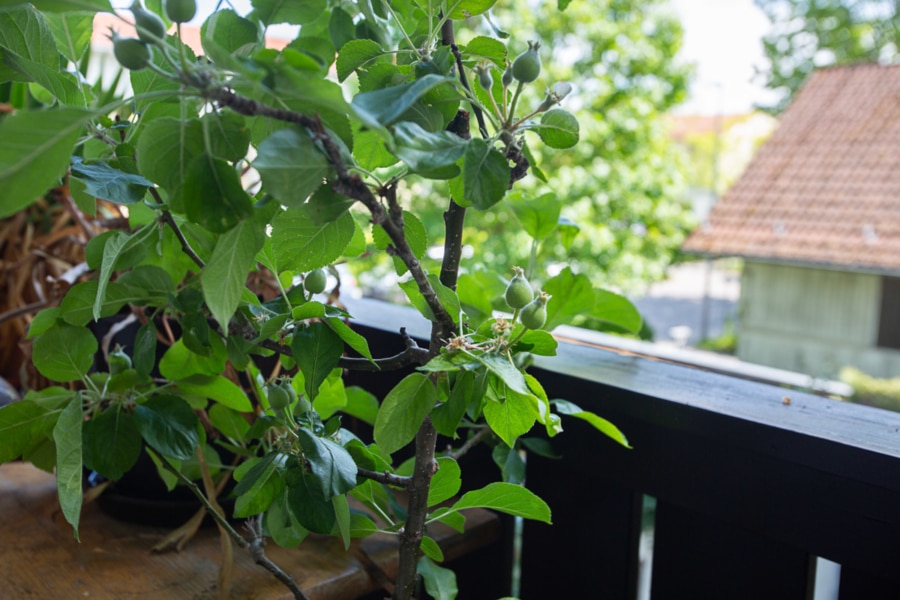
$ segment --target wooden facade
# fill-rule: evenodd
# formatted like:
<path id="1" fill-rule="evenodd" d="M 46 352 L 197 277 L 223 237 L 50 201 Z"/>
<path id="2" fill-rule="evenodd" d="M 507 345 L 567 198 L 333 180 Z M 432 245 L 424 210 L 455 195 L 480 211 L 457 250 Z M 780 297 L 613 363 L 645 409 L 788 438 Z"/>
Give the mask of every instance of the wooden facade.
<path id="1" fill-rule="evenodd" d="M 836 377 L 843 366 L 853 366 L 875 377 L 894 377 L 900 374 L 900 358 L 890 317 L 895 314 L 900 315 L 900 298 L 895 298 L 890 289 L 895 279 L 872 273 L 840 271 L 803 266 L 773 264 L 747 260 L 744 269 L 739 313 L 740 323 L 737 355 L 741 360 L 809 374 L 818 377 Z"/>

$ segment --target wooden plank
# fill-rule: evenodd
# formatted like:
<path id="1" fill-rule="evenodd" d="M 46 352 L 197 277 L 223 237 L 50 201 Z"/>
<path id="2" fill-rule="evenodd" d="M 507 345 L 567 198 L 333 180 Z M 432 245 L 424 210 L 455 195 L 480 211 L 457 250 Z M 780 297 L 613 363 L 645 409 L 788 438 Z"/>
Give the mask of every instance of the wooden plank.
<path id="1" fill-rule="evenodd" d="M 656 510 L 653 559 L 652 599 L 691 598 L 698 600 L 724 598 L 736 600 L 765 598 L 769 600 L 806 600 L 812 597 L 811 559 L 804 551 L 773 541 L 746 530 L 680 508 L 666 502 L 658 502 Z"/>
<path id="2" fill-rule="evenodd" d="M 82 509 L 81 543 L 74 541 L 72 531 L 59 512 L 54 477 L 22 462 L 0 465 L 0 580 L 3 586 L 0 597 L 17 598 L 63 598 L 88 597 L 94 600 L 155 600 L 159 598 L 203 600 L 216 598 L 216 579 L 220 559 L 219 536 L 215 527 L 203 528 L 182 553 L 151 554 L 150 549 L 168 530 L 134 525 L 114 520 L 91 504 Z M 285 549 L 269 543 L 266 554 L 296 579 L 311 600 L 358 598 L 381 589 L 354 553 L 364 552 L 389 578 L 395 576 L 397 565 L 397 548 L 395 536 L 376 535 L 353 542 L 353 552 L 345 552 L 342 543 L 334 538 L 313 536 L 295 549 Z M 447 560 L 453 560 L 472 550 L 489 545 L 499 534 L 498 518 L 487 510 L 467 510 L 467 531 L 462 535 L 443 525 L 429 526 L 429 532 L 444 549 Z M 233 597 L 251 600 L 288 600 L 293 595 L 267 572 L 253 563 L 246 552 L 235 549 Z"/>

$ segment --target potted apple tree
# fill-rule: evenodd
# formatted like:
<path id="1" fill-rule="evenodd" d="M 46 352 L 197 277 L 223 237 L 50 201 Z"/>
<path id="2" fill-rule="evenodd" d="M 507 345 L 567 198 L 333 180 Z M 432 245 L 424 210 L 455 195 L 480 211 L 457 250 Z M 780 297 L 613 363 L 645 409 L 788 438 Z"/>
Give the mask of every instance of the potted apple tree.
<path id="1" fill-rule="evenodd" d="M 40 0 L 0 7 L 0 45 L 11 108 L 0 121 L 0 217 L 24 208 L 51 187 L 60 185 L 83 212 L 93 213 L 98 199 L 126 207 L 129 227 L 100 234 L 85 248 L 90 274 L 71 288 L 59 304 L 36 315 L 29 326 L 34 366 L 58 385 L 28 392 L 24 399 L 0 410 L 0 461 L 23 457 L 57 473 L 60 506 L 78 535 L 84 466 L 113 481 L 122 478 L 146 451 L 165 481 L 191 489 L 240 546 L 259 548 L 228 519 L 254 519 L 258 530 L 284 545 L 299 544 L 309 531 L 343 538 L 387 531 L 400 539 L 395 598 L 410 598 L 421 573 L 434 596 L 452 597 L 453 581 L 442 574 L 440 548 L 424 532 L 431 521 L 463 527 L 462 509 L 484 507 L 550 522 L 550 507 L 516 481 L 500 481 L 460 496 L 459 453 L 435 454 L 439 433 L 467 449 L 480 440 L 495 444 L 514 462 L 521 438 L 536 426 L 552 437 L 561 431 L 560 413 L 584 418 L 624 445 L 628 442 L 613 425 L 564 401 L 552 401 L 525 367 L 528 354 L 554 355 L 557 341 L 547 331 L 584 313 L 599 314 L 625 328 L 639 329 L 641 319 L 623 297 L 591 287 L 589 279 L 564 267 L 548 279 L 524 253 L 528 269 L 486 277 L 468 272 L 462 256 L 465 213 L 510 206 L 536 245 L 552 238 L 561 210 L 553 192 L 533 196 L 509 191 L 524 177 L 548 178 L 535 163 L 531 144 L 564 150 L 578 142 L 578 121 L 560 106 L 571 85 L 541 80 L 541 44 L 504 39 L 482 19 L 493 0 L 275 3 L 257 0 L 250 16 L 219 9 L 202 24 L 200 56 L 183 42 L 183 24 L 195 16 L 194 0 L 168 0 L 154 12 L 137 3 L 120 19 L 136 26 L 136 35 L 110 33 L 115 58 L 126 69 L 133 95 L 106 103 L 77 75 L 58 66 L 84 57 L 92 13 L 111 10 L 105 0 Z M 403 296 L 432 324 L 427 345 L 406 338 L 405 351 L 386 357 L 357 332 L 337 293 L 343 265 L 375 252 L 391 256 Z M 342 374 L 355 368 L 382 373 L 415 366 L 383 399 L 344 385 Z M 419 208 L 423 192 L 444 200 L 443 256 L 431 260 Z M 90 324 L 115 315 L 135 323 L 133 342 L 125 349 L 103 346 Z M 297 36 L 281 49 L 265 48 L 267 26 L 284 22 L 300 25 Z M 277 294 L 263 297 L 247 288 L 249 274 L 270 272 Z M 370 422 L 373 439 L 362 439 L 342 427 L 342 413 Z M 228 515 L 218 501 L 214 475 L 236 480 Z M 303 598 L 294 580 L 259 552 L 256 559 Z M 405 516 L 397 517 L 389 493 L 403 490 Z M 392 457 L 411 446 L 415 459 L 400 467 Z M 351 513 L 348 498 L 365 508 Z"/>

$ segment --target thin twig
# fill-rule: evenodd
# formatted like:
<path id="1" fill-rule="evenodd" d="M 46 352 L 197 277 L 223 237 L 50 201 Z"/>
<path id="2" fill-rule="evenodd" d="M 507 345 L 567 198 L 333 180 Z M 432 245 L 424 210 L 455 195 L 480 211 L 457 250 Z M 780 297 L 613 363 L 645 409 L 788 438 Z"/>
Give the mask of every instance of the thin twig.
<path id="1" fill-rule="evenodd" d="M 148 447 L 148 451 L 155 455 L 164 468 L 175 475 L 182 484 L 186 485 L 204 506 L 214 519 L 241 548 L 250 552 L 255 562 L 270 572 L 280 581 L 291 590 L 296 600 L 309 600 L 291 576 L 286 573 L 266 556 L 260 544 L 254 546 L 232 527 L 225 517 L 217 511 L 197 485 L 185 476 L 164 457 Z"/>
<path id="2" fill-rule="evenodd" d="M 337 367 L 344 369 L 369 372 L 397 370 L 413 364 L 421 365 L 426 363 L 430 357 L 429 350 L 419 347 L 415 341 L 407 335 L 404 328 L 401 328 L 401 334 L 406 342 L 406 348 L 397 354 L 387 357 L 370 360 L 364 358 L 340 357 Z M 260 347 L 285 356 L 292 356 L 291 349 L 273 340 L 262 340 L 255 343 Z"/>
<path id="3" fill-rule="evenodd" d="M 176 222 L 170 211 L 166 209 L 161 211 L 161 216 L 162 222 L 169 226 L 178 239 L 184 253 L 202 269 L 206 264 L 193 249 L 180 227 Z M 158 205 L 165 204 L 156 188 L 150 187 L 149 192 Z"/>
<path id="4" fill-rule="evenodd" d="M 403 488 L 408 488 L 412 482 L 412 477 L 406 476 L 400 476 L 387 472 L 379 472 L 361 468 L 357 468 L 357 475 L 383 484 Z"/>
<path id="5" fill-rule="evenodd" d="M 447 455 L 457 461 L 472 449 L 492 434 L 490 427 L 483 427 L 473 436 L 466 441 L 461 447 L 454 451 L 448 452 Z"/>

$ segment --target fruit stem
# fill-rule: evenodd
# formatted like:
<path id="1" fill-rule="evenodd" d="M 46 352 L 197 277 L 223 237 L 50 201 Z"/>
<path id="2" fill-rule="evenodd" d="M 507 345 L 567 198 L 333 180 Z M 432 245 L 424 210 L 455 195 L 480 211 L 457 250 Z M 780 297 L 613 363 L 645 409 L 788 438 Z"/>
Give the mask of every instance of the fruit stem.
<path id="1" fill-rule="evenodd" d="M 507 128 L 511 128 L 511 123 L 514 117 L 517 103 L 523 88 L 523 84 L 521 81 L 517 81 L 517 85 L 513 97 L 507 117 L 507 123 L 506 121 Z"/>

